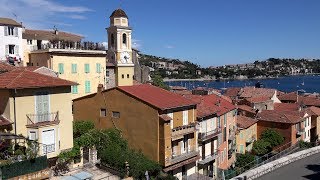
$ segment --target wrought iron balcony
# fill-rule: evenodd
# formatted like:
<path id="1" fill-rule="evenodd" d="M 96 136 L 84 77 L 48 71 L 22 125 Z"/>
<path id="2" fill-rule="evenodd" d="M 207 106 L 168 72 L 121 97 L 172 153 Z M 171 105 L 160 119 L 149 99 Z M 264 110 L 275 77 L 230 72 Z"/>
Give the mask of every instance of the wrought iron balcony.
<path id="1" fill-rule="evenodd" d="M 202 157 L 202 160 L 199 160 L 198 163 L 199 164 L 203 165 L 208 163 L 214 160 L 218 157 L 218 152 L 217 151 L 215 152 L 214 153 L 204 157 Z"/>
<path id="2" fill-rule="evenodd" d="M 43 154 L 45 155 L 49 153 L 55 152 L 55 144 L 48 144 L 50 145 L 43 144 Z"/>
<path id="3" fill-rule="evenodd" d="M 51 113 L 35 114 L 27 114 L 27 126 L 37 126 L 46 125 L 52 123 L 59 123 L 59 111 Z"/>
<path id="4" fill-rule="evenodd" d="M 187 134 L 194 133 L 196 131 L 195 124 L 190 124 L 188 125 L 180 126 L 172 129 L 171 136 L 173 141 L 174 140 L 175 140 L 183 138 L 183 136 Z"/>
<path id="5" fill-rule="evenodd" d="M 222 131 L 221 132 L 221 127 L 217 127 L 217 128 L 211 131 L 207 132 L 199 133 L 199 140 L 201 141 L 205 141 L 214 137 L 218 136 Z"/>

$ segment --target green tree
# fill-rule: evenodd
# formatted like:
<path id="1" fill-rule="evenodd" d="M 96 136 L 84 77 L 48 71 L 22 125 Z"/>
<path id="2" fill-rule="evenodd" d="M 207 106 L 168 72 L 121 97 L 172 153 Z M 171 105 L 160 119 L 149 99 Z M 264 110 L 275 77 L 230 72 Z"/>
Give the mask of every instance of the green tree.
<path id="1" fill-rule="evenodd" d="M 163 78 L 159 75 L 155 74 L 154 76 L 153 74 L 152 80 L 153 82 L 151 83 L 155 86 L 157 86 L 164 89 L 168 90 L 170 89 L 169 86 L 164 83 Z"/>
<path id="2" fill-rule="evenodd" d="M 73 124 L 73 137 L 76 138 L 77 138 L 93 129 L 94 129 L 94 123 L 91 121 L 75 121 Z"/>
<path id="3" fill-rule="evenodd" d="M 241 168 L 250 169 L 254 164 L 255 163 L 251 163 L 255 160 L 255 156 L 251 154 L 247 154 L 249 153 L 245 154 L 238 154 L 236 158 L 236 161 L 235 166 L 240 168 L 241 166 Z"/>
<path id="4" fill-rule="evenodd" d="M 256 141 L 255 141 L 252 148 L 252 152 L 257 155 L 261 156 L 266 154 L 270 152 L 271 152 L 272 148 L 269 142 L 264 140 L 265 139 L 261 139 Z"/>
<path id="5" fill-rule="evenodd" d="M 269 142 L 269 143 L 272 148 L 281 144 L 284 142 L 284 138 L 283 137 L 280 133 L 273 129 L 272 129 L 269 128 L 262 132 L 262 133 L 260 138 L 267 142 Z"/>

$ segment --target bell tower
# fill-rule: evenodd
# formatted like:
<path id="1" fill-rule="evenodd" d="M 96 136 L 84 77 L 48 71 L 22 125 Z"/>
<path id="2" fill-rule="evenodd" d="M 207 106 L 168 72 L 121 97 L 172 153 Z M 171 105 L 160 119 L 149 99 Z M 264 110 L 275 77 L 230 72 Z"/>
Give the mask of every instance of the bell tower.
<path id="1" fill-rule="evenodd" d="M 108 60 L 115 65 L 115 86 L 129 86 L 133 85 L 134 65 L 132 58 L 131 36 L 132 30 L 129 26 L 128 17 L 125 12 L 121 9 L 117 9 L 111 14 L 110 19 L 110 26 L 107 30 L 108 36 Z"/>

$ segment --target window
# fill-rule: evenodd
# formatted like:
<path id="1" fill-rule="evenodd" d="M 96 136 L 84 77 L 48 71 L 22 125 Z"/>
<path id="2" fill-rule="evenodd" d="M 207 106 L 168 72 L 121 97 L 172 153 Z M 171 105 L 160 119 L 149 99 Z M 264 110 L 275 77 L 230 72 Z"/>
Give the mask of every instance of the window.
<path id="1" fill-rule="evenodd" d="M 217 120 L 217 125 L 220 129 L 221 126 L 220 117 L 218 117 Z"/>
<path id="2" fill-rule="evenodd" d="M 85 81 L 85 93 L 90 93 L 90 88 L 91 90 L 90 85 L 90 81 Z"/>
<path id="3" fill-rule="evenodd" d="M 113 47 L 115 42 L 114 39 L 114 34 L 111 34 L 111 44 Z"/>
<path id="4" fill-rule="evenodd" d="M 122 79 L 124 79 L 124 74 L 122 74 Z"/>
<path id="5" fill-rule="evenodd" d="M 127 78 L 129 78 L 129 74 L 127 74 Z"/>
<path id="6" fill-rule="evenodd" d="M 173 113 L 168 113 L 167 115 L 171 118 L 170 122 L 170 126 L 172 130 L 173 128 Z"/>
<path id="7" fill-rule="evenodd" d="M 14 34 L 15 28 L 11 26 L 9 26 L 8 29 L 8 34 L 9 36 L 13 36 Z"/>
<path id="8" fill-rule="evenodd" d="M 100 117 L 106 117 L 107 116 L 107 112 L 105 108 L 101 108 L 103 109 L 100 109 Z"/>
<path id="9" fill-rule="evenodd" d="M 244 153 L 244 145 L 240 145 L 240 153 Z"/>
<path id="10" fill-rule="evenodd" d="M 106 71 L 106 77 L 109 77 L 110 76 L 110 72 L 108 71 Z"/>
<path id="11" fill-rule="evenodd" d="M 96 71 L 97 73 L 101 73 L 101 65 L 102 64 L 98 63 L 96 65 Z"/>
<path id="12" fill-rule="evenodd" d="M 90 73 L 90 68 L 89 64 L 85 64 L 85 73 Z"/>
<path id="13" fill-rule="evenodd" d="M 36 132 L 34 131 L 30 131 L 29 134 L 29 140 L 36 140 L 37 139 L 36 136 Z"/>
<path id="14" fill-rule="evenodd" d="M 8 45 L 8 50 L 9 54 L 15 54 L 15 45 Z"/>
<path id="15" fill-rule="evenodd" d="M 77 73 L 77 64 L 72 64 L 72 71 L 73 75 L 75 73 Z"/>
<path id="16" fill-rule="evenodd" d="M 308 138 L 310 135 L 310 130 L 308 130 Z"/>
<path id="17" fill-rule="evenodd" d="M 64 72 L 64 64 L 63 63 L 59 63 L 58 66 L 59 70 L 59 74 L 63 74 Z"/>
<path id="18" fill-rule="evenodd" d="M 304 127 L 307 127 L 307 121 L 305 119 L 304 123 Z"/>
<path id="19" fill-rule="evenodd" d="M 78 85 L 73 85 L 72 88 L 72 94 L 77 94 L 78 92 Z"/>
<path id="20" fill-rule="evenodd" d="M 123 32 L 122 38 L 123 44 L 127 44 L 127 35 L 124 33 Z"/>
<path id="21" fill-rule="evenodd" d="M 112 111 L 112 117 L 115 118 L 120 118 L 120 112 Z"/>
<path id="22" fill-rule="evenodd" d="M 183 125 L 188 125 L 188 110 L 184 110 L 186 111 L 183 111 Z"/>
<path id="23" fill-rule="evenodd" d="M 27 42 L 28 45 L 32 45 L 32 40 L 28 39 Z"/>

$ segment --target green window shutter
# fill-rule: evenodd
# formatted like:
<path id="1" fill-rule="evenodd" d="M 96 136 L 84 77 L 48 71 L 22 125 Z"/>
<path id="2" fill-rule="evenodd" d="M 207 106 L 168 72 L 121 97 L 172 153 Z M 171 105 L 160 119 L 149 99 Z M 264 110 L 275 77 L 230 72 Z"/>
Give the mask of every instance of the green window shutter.
<path id="1" fill-rule="evenodd" d="M 72 64 L 72 73 L 77 73 L 77 64 Z"/>
<path id="2" fill-rule="evenodd" d="M 244 151 L 244 145 L 240 145 L 240 152 L 243 153 Z"/>
<path id="3" fill-rule="evenodd" d="M 90 69 L 89 64 L 85 64 L 85 73 L 90 73 Z"/>
<path id="4" fill-rule="evenodd" d="M 101 73 L 101 65 L 102 64 L 98 63 L 96 65 L 96 71 L 97 73 Z"/>
<path id="5" fill-rule="evenodd" d="M 90 85 L 90 81 L 85 81 L 85 93 L 90 93 L 90 88 L 91 90 Z"/>
<path id="6" fill-rule="evenodd" d="M 78 92 L 78 85 L 74 85 L 73 87 L 72 85 L 72 92 L 73 94 L 77 94 Z"/>
<path id="7" fill-rule="evenodd" d="M 59 63 L 58 67 L 59 65 L 59 74 L 63 74 L 64 72 L 64 64 L 63 63 Z"/>

